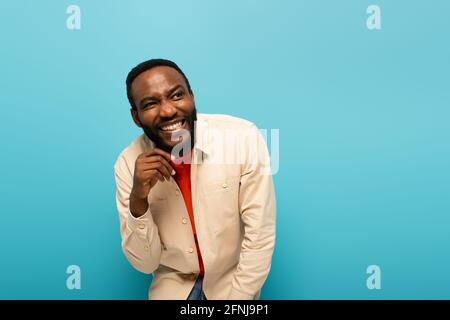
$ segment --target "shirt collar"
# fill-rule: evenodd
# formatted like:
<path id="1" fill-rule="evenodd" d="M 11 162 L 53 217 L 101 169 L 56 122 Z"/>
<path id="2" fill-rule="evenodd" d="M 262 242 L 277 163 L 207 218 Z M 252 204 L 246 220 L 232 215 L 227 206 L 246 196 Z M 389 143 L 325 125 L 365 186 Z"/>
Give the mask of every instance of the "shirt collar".
<path id="1" fill-rule="evenodd" d="M 195 140 L 194 149 L 196 149 L 207 155 L 208 155 L 210 151 L 209 148 L 209 144 L 208 125 L 207 120 L 203 118 L 202 114 L 198 114 L 197 120 L 194 125 L 194 132 Z"/>

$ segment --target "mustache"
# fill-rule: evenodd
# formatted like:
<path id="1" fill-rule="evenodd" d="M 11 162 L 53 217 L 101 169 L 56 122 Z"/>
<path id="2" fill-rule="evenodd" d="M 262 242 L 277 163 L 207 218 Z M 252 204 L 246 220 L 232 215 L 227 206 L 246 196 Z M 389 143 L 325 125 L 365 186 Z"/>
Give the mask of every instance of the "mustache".
<path id="1" fill-rule="evenodd" d="M 159 128 L 163 126 L 172 124 L 178 122 L 176 121 L 185 120 L 197 121 L 197 112 L 195 106 L 193 110 L 190 114 L 189 114 L 185 116 L 180 116 L 176 115 L 170 118 L 164 118 L 154 125 L 155 128 Z"/>

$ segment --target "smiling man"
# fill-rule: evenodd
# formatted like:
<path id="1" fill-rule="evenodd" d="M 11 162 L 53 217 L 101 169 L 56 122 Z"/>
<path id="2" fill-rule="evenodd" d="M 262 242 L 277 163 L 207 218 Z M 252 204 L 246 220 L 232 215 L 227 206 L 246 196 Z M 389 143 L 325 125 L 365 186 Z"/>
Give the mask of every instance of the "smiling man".
<path id="1" fill-rule="evenodd" d="M 196 114 L 194 94 L 187 78 L 178 66 L 170 60 L 154 59 L 142 63 L 131 70 L 126 80 L 128 100 L 131 106 L 131 115 L 134 123 L 145 132 L 123 150 L 115 163 L 116 201 L 119 214 L 123 250 L 130 263 L 139 271 L 154 275 L 149 291 L 149 299 L 184 299 L 193 300 L 216 299 L 257 299 L 270 270 L 275 238 L 275 197 L 272 177 L 266 168 L 270 163 L 267 148 L 261 135 L 253 123 L 239 118 L 223 115 Z"/>

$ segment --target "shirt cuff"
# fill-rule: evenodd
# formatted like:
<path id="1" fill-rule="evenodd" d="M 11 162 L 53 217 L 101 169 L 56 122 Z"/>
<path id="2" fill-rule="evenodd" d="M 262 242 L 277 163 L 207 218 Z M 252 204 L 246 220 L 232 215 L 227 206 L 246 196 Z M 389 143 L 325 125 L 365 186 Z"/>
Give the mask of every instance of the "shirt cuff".
<path id="1" fill-rule="evenodd" d="M 128 212 L 128 224 L 129 228 L 133 231 L 140 230 L 138 231 L 144 232 L 147 228 L 150 221 L 153 222 L 150 211 L 150 205 L 147 210 L 142 216 L 138 217 L 133 216 L 133 215 L 129 209 Z"/>

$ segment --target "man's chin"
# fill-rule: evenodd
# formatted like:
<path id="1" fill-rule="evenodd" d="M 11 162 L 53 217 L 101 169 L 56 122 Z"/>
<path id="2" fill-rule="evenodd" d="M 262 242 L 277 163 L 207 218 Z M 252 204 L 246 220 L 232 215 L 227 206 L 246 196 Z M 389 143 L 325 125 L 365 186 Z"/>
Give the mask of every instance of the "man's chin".
<path id="1" fill-rule="evenodd" d="M 184 148 L 187 142 L 165 141 L 167 140 L 163 139 L 154 139 L 150 138 L 150 140 L 152 140 L 157 148 L 161 149 L 169 153 L 171 153 L 176 146 L 178 150 L 179 149 Z"/>
<path id="2" fill-rule="evenodd" d="M 174 152 L 173 151 L 178 154 L 180 151 L 181 150 L 187 150 L 191 148 L 192 147 L 192 143 L 190 146 L 188 141 L 184 142 L 182 141 L 180 142 L 173 142 L 169 144 L 167 143 L 163 143 L 160 148 L 170 153 Z"/>

